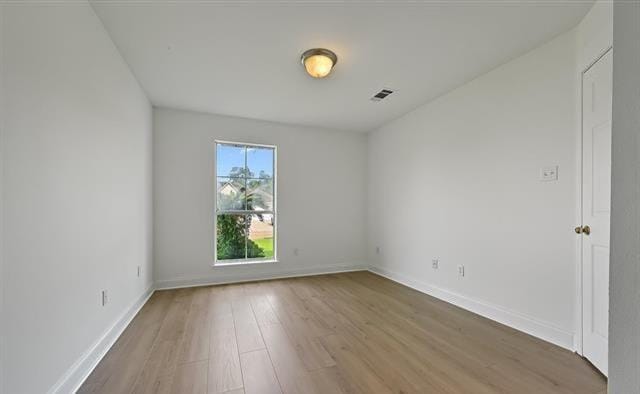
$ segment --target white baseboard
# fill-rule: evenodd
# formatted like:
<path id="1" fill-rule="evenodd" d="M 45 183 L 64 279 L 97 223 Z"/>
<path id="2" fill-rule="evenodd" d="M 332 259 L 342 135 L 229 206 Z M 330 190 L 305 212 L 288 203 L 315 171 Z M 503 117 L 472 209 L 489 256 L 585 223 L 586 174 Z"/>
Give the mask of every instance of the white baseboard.
<path id="1" fill-rule="evenodd" d="M 50 394 L 60 394 L 75 393 L 119 337 L 154 292 L 154 286 L 153 284 L 116 320 L 90 348 L 85 351 L 48 392 Z"/>
<path id="2" fill-rule="evenodd" d="M 277 270 L 267 273 L 244 273 L 224 274 L 220 273 L 215 276 L 179 278 L 168 280 L 162 280 L 156 281 L 156 289 L 160 290 L 189 287 L 245 282 L 285 278 L 310 276 L 344 272 L 361 271 L 365 271 L 370 268 L 365 265 L 335 265 L 331 266 L 308 267 L 301 269 Z"/>
<path id="3" fill-rule="evenodd" d="M 377 267 L 369 267 L 369 271 L 376 274 L 459 307 L 528 334 L 569 350 L 574 351 L 574 335 L 547 322 L 516 312 L 482 301 L 472 299 L 466 296 L 462 295 L 410 278 L 401 274 Z"/>

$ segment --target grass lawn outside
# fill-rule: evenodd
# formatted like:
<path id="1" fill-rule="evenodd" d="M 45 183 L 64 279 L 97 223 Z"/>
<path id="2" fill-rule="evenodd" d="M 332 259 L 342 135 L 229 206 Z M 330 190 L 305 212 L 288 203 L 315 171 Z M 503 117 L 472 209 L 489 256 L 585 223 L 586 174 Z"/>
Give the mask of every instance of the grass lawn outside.
<path id="1" fill-rule="evenodd" d="M 272 258 L 274 254 L 274 251 L 273 238 L 271 237 L 267 238 L 263 238 L 257 239 L 252 240 L 264 251 L 266 259 L 267 258 Z"/>

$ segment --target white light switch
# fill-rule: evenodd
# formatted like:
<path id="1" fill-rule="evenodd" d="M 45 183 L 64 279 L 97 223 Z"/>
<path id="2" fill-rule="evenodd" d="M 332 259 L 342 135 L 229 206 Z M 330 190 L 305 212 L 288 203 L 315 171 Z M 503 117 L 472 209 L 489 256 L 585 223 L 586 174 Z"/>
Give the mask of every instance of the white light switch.
<path id="1" fill-rule="evenodd" d="M 540 173 L 540 181 L 557 181 L 558 179 L 558 166 L 548 166 L 550 167 L 545 167 L 541 168 Z"/>

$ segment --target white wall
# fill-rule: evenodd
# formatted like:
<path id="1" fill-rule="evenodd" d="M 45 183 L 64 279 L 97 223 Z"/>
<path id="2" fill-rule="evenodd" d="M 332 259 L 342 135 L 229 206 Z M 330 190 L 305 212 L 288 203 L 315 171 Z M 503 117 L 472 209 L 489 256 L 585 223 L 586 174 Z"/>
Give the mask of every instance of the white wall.
<path id="1" fill-rule="evenodd" d="M 151 109 L 150 104 L 89 5 L 85 3 L 74 2 L 63 5 L 6 5 L 3 31 L 5 115 L 3 166 L 3 198 L 5 261 L 5 313 L 7 334 L 6 393 L 45 393 L 53 387 L 63 376 L 123 313 L 143 295 L 152 282 L 151 249 Z M 108 289 L 110 301 L 105 307 L 100 306 L 101 289 Z M 143 267 L 143 277 L 135 276 L 138 264 Z"/>
<path id="2" fill-rule="evenodd" d="M 154 248 L 155 276 L 158 286 L 165 287 L 189 284 L 339 270 L 363 265 L 365 261 L 365 182 L 366 148 L 364 135 L 221 116 L 165 109 L 154 109 Z M 278 263 L 235 267 L 211 267 L 214 253 L 213 236 L 213 221 L 215 182 L 214 156 L 214 139 L 278 145 Z M 299 248 L 299 255 L 295 256 L 292 251 Z"/>
<path id="3" fill-rule="evenodd" d="M 616 1 L 614 10 L 613 107 L 612 202 L 612 235 L 610 289 L 610 322 L 609 393 L 615 394 L 640 393 L 640 294 L 640 78 L 638 74 L 640 67 L 640 3 Z"/>
<path id="4" fill-rule="evenodd" d="M 613 35 L 613 5 L 611 1 L 605 0 L 597 0 L 591 9 L 576 28 L 578 40 L 578 67 L 581 73 L 606 51 L 612 45 Z"/>
<path id="5" fill-rule="evenodd" d="M 5 89 L 4 84 L 4 38 L 4 7 L 0 3 L 0 394 L 6 393 L 5 386 L 6 381 L 5 376 L 5 355 L 6 351 L 5 338 L 4 294 L 4 280 L 5 276 L 4 269 L 4 258 L 3 227 L 4 219 L 2 206 L 3 186 L 3 178 L 4 138 L 4 93 Z"/>
<path id="6" fill-rule="evenodd" d="M 577 196 L 578 150 L 576 142 L 577 108 L 576 33 L 571 31 L 371 133 L 368 146 L 369 164 L 369 257 L 378 271 L 440 297 L 568 348 L 573 347 L 577 250 L 573 227 L 578 224 Z M 559 165 L 559 181 L 542 183 L 538 178 L 541 167 Z M 440 258 L 440 268 L 434 271 L 431 267 L 433 258 Z M 465 277 L 458 277 L 457 265 L 465 265 Z M 378 256 L 375 252 L 375 246 L 382 248 Z"/>

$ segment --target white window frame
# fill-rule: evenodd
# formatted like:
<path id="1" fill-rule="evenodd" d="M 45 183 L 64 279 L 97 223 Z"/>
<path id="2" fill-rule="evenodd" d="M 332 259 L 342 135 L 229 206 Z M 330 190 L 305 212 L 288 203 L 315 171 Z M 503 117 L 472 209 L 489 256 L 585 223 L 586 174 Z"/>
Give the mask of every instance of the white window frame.
<path id="1" fill-rule="evenodd" d="M 213 244 L 214 254 L 213 267 L 255 264 L 274 263 L 278 262 L 277 233 L 278 220 L 277 213 L 277 146 L 264 144 L 218 140 L 214 140 L 214 197 Z M 218 211 L 218 196 L 217 187 L 218 183 L 217 162 L 217 149 L 218 145 L 234 145 L 248 147 L 267 148 L 273 150 L 273 209 L 269 211 L 241 210 L 236 210 Z M 269 258 L 260 257 L 254 258 L 232 259 L 218 260 L 217 253 L 217 216 L 223 214 L 242 214 L 249 215 L 257 213 L 264 214 L 272 214 L 274 223 L 273 226 L 273 256 Z M 245 169 L 247 165 L 247 159 L 245 154 Z"/>

